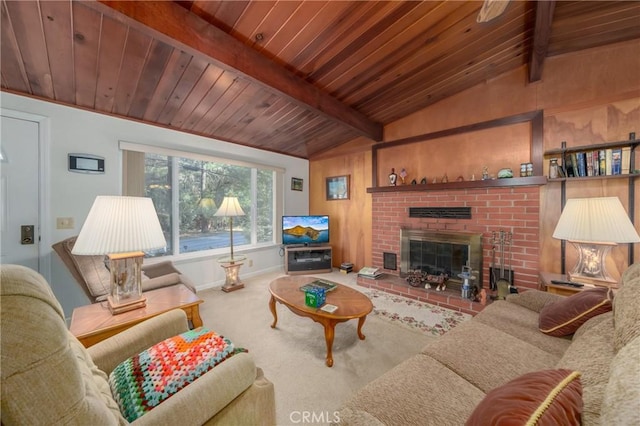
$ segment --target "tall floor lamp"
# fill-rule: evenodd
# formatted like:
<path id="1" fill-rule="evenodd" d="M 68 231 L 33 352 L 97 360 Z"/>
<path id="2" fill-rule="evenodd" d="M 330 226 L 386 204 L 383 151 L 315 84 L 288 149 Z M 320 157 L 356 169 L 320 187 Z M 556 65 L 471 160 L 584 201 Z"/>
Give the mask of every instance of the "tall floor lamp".
<path id="1" fill-rule="evenodd" d="M 640 238 L 620 201 L 617 197 L 599 197 L 594 198 L 569 199 L 566 203 L 552 237 L 572 242 L 578 253 L 578 261 L 573 269 L 568 275 L 570 281 L 588 283 L 596 285 L 615 286 L 616 282 L 606 271 L 606 258 L 611 248 L 620 243 L 635 243 L 640 242 Z"/>
<path id="2" fill-rule="evenodd" d="M 108 298 L 108 305 L 113 315 L 146 306 L 146 298 L 142 295 L 141 268 L 145 251 L 167 247 L 166 243 L 156 211 L 151 198 L 118 196 L 97 196 L 72 249 L 73 255 L 105 255 L 109 258 L 110 280 L 110 292 Z"/>
<path id="3" fill-rule="evenodd" d="M 230 257 L 226 258 L 220 259 L 221 266 L 225 269 L 226 279 L 225 283 L 222 288 L 223 291 L 228 292 L 243 288 L 244 284 L 240 281 L 239 274 L 241 263 L 247 257 L 241 256 L 238 257 L 234 256 L 233 241 L 233 217 L 244 216 L 245 214 L 240 205 L 237 197 L 225 197 L 215 216 L 224 217 L 229 217 L 230 227 Z"/>

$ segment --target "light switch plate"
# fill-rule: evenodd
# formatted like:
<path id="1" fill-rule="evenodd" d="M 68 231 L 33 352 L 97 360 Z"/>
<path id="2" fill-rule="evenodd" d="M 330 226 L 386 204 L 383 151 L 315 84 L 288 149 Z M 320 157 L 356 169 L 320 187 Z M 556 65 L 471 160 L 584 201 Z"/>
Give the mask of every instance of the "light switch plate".
<path id="1" fill-rule="evenodd" d="M 73 229 L 74 227 L 74 218 L 70 217 L 61 217 L 56 219 L 56 229 Z"/>

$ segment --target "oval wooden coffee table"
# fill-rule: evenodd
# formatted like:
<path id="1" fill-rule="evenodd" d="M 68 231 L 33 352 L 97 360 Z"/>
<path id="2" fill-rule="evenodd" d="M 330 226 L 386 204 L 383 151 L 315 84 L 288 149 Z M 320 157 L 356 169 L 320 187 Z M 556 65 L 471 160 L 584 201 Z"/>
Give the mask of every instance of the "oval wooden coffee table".
<path id="1" fill-rule="evenodd" d="M 367 316 L 373 309 L 373 304 L 367 296 L 349 287 L 335 283 L 337 287 L 333 290 L 326 293 L 326 303 L 339 307 L 335 312 L 329 313 L 316 308 L 312 308 L 305 305 L 305 293 L 299 288 L 320 278 L 299 275 L 279 277 L 270 283 L 270 291 L 271 295 L 269 306 L 274 318 L 271 328 L 275 328 L 277 323 L 276 300 L 284 305 L 297 315 L 310 318 L 324 326 L 327 351 L 326 360 L 326 365 L 330 367 L 333 365 L 332 348 L 334 337 L 335 324 L 358 318 L 357 334 L 361 341 L 365 339 L 362 328 Z M 324 282 L 329 280 L 320 279 Z"/>

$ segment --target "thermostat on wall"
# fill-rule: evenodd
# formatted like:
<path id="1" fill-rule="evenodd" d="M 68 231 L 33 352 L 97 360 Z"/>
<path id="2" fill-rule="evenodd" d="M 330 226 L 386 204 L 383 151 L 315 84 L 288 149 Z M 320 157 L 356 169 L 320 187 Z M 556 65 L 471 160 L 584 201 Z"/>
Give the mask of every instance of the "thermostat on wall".
<path id="1" fill-rule="evenodd" d="M 104 157 L 101 157 L 89 154 L 70 153 L 68 156 L 68 170 L 72 172 L 85 173 L 105 173 L 105 162 Z"/>

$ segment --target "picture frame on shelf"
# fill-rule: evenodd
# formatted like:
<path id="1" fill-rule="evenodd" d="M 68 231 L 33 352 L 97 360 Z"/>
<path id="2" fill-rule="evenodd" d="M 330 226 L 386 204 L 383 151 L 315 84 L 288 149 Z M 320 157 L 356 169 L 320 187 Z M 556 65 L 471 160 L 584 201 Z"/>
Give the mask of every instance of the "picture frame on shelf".
<path id="1" fill-rule="evenodd" d="M 298 178 L 292 177 L 291 180 L 291 190 L 298 191 L 303 191 L 303 180 L 302 178 Z"/>
<path id="2" fill-rule="evenodd" d="M 343 176 L 326 177 L 326 200 L 344 200 L 350 198 L 350 175 L 341 175 Z"/>

